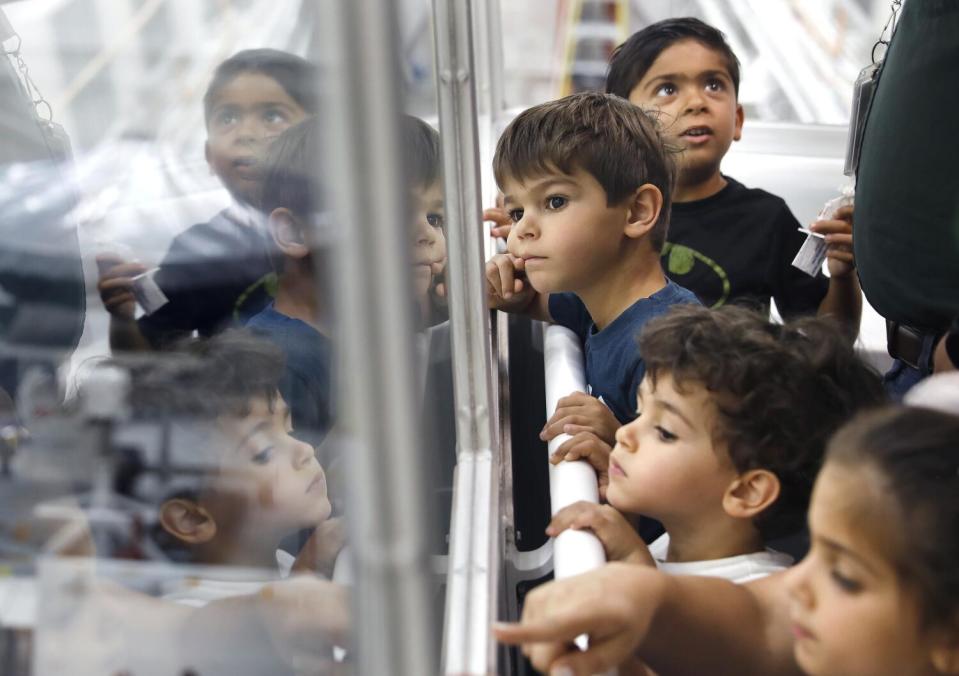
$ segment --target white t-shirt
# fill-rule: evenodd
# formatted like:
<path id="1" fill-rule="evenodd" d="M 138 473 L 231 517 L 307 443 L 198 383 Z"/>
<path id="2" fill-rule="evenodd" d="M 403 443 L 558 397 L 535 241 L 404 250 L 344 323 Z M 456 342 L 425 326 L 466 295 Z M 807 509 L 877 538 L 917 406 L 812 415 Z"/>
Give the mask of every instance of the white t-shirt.
<path id="1" fill-rule="evenodd" d="M 277 549 L 276 553 L 277 565 L 277 575 L 273 577 L 264 576 L 233 579 L 218 579 L 194 576 L 176 579 L 165 584 L 162 598 L 182 604 L 201 608 L 210 602 L 238 596 L 257 594 L 266 584 L 290 577 L 295 558 L 286 551 Z M 352 561 L 349 548 L 345 546 L 339 553 L 334 563 L 332 581 L 344 585 L 352 585 Z"/>
<path id="2" fill-rule="evenodd" d="M 718 577 L 740 584 L 764 577 L 789 567 L 794 563 L 792 556 L 768 548 L 764 551 L 719 559 L 687 562 L 666 562 L 669 545 L 669 535 L 665 534 L 649 545 L 650 553 L 656 562 L 658 569 L 670 574 Z"/>
<path id="3" fill-rule="evenodd" d="M 237 579 L 221 579 L 194 576 L 173 580 L 165 584 L 162 599 L 198 608 L 206 605 L 211 602 L 233 597 L 256 594 L 266 585 L 277 580 L 289 577 L 295 558 L 286 551 L 278 549 L 276 553 L 277 567 L 275 576 L 265 575 L 237 575 Z"/>
<path id="4" fill-rule="evenodd" d="M 257 594 L 267 584 L 290 576 L 295 559 L 292 555 L 283 550 L 276 550 L 278 577 L 273 579 L 245 580 L 230 580 L 194 577 L 178 580 L 166 586 L 163 599 L 199 609 L 211 602 L 241 596 Z M 333 580 L 341 584 L 350 584 L 353 579 L 350 571 L 351 561 L 348 549 L 344 547 L 340 551 L 334 564 Z M 333 646 L 333 657 L 336 662 L 342 662 L 347 654 L 344 648 Z"/>

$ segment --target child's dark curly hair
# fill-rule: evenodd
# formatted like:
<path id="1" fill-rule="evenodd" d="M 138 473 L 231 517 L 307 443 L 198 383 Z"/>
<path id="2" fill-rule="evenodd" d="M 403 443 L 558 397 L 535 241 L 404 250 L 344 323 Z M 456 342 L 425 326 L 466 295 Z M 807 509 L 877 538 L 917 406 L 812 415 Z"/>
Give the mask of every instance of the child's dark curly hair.
<path id="1" fill-rule="evenodd" d="M 278 347 L 243 329 L 232 329 L 210 338 L 185 340 L 169 350 L 154 354 L 149 360 L 112 360 L 114 364 L 127 368 L 131 377 L 129 404 L 135 418 L 153 421 L 177 419 L 198 419 L 212 422 L 223 416 L 246 416 L 253 400 L 262 398 L 272 406 L 279 394 L 279 382 L 283 372 L 284 356 Z"/>
<path id="2" fill-rule="evenodd" d="M 653 384 L 659 374 L 668 373 L 680 389 L 687 383 L 699 383 L 711 393 L 719 418 L 713 436 L 727 447 L 730 459 L 739 472 L 762 468 L 772 472 L 780 479 L 780 497 L 754 520 L 764 540 L 797 532 L 803 525 L 814 480 L 820 467 L 829 437 L 859 410 L 886 401 L 879 375 L 859 358 L 838 328 L 830 322 L 809 318 L 781 325 L 772 323 L 754 311 L 730 305 L 715 310 L 684 304 L 649 322 L 639 338 L 640 351 Z"/>
<path id="3" fill-rule="evenodd" d="M 284 356 L 277 346 L 257 337 L 247 330 L 232 329 L 210 338 L 185 340 L 164 351 L 150 354 L 146 359 L 133 355 L 111 359 L 108 363 L 124 369 L 130 374 L 129 407 L 134 420 L 177 430 L 177 440 L 189 439 L 187 461 L 191 474 L 179 477 L 171 493 L 163 496 L 161 502 L 177 498 L 197 502 L 217 472 L 217 422 L 229 418 L 242 418 L 249 414 L 254 401 L 262 399 L 273 409 L 279 395 L 279 381 L 283 372 Z M 148 528 L 154 542 L 171 560 L 183 562 L 193 561 L 196 554 L 193 547 L 167 532 L 158 522 Z M 134 465 L 128 469 L 127 483 L 133 484 L 144 467 Z"/>

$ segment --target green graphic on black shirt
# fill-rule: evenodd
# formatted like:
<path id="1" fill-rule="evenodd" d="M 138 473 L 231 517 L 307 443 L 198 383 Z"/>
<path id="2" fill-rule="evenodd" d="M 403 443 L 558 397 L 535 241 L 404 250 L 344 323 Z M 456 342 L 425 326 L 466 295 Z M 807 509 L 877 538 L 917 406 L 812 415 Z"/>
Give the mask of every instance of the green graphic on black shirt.
<path id="1" fill-rule="evenodd" d="M 729 297 L 731 289 L 730 281 L 724 269 L 717 262 L 698 251 L 684 245 L 666 242 L 662 251 L 662 257 L 666 259 L 667 275 L 682 286 L 682 279 L 676 279 L 676 277 L 690 274 L 698 263 L 713 272 L 721 286 L 722 292 L 719 298 L 711 307 L 716 308 L 725 304 Z"/>

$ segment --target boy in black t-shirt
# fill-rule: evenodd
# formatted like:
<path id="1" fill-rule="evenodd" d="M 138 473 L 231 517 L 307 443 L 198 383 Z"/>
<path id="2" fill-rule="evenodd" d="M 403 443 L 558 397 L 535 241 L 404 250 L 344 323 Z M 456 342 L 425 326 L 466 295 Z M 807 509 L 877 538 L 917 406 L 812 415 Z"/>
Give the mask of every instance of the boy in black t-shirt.
<path id="1" fill-rule="evenodd" d="M 114 350 L 160 349 L 195 331 L 205 337 L 255 314 L 270 298 L 265 282 L 273 276 L 269 239 L 257 208 L 262 179 L 262 157 L 271 140 L 316 111 L 316 67 L 298 56 L 271 49 L 242 50 L 219 65 L 203 99 L 208 136 L 204 153 L 211 170 L 228 190 L 235 203 L 206 223 L 196 224 L 174 238 L 153 279 L 162 295 L 155 309 L 136 321 L 135 278 L 145 272 L 144 266 L 106 253 L 97 257 L 100 270 L 98 289 L 110 317 L 110 344 Z"/>
<path id="2" fill-rule="evenodd" d="M 740 140 L 744 116 L 742 106 L 738 104 L 739 62 L 720 31 L 692 17 L 660 21 L 634 34 L 612 54 L 606 89 L 642 107 L 659 111 L 662 130 L 683 149 L 670 223 L 669 240 L 662 251 L 668 276 L 691 290 L 708 306 L 719 306 L 732 301 L 767 308 L 771 296 L 784 317 L 806 314 L 832 315 L 846 326 L 849 334 L 857 335 L 861 310 L 861 296 L 852 255 L 852 208 L 839 210 L 834 219 L 816 222 L 811 229 L 827 237 L 829 276 L 810 277 L 790 264 L 805 238 L 783 199 L 759 189 L 750 189 L 720 173 L 720 163 L 733 141 Z"/>

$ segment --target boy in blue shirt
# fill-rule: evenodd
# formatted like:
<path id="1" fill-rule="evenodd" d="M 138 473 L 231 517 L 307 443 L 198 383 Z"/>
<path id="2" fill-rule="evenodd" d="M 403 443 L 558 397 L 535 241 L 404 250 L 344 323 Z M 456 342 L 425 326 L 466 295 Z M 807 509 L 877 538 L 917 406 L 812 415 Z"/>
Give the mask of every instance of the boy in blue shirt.
<path id="1" fill-rule="evenodd" d="M 678 303 L 698 303 L 693 293 L 666 279 L 660 264 L 660 250 L 665 241 L 674 176 L 673 162 L 652 120 L 643 111 L 618 97 L 593 92 L 578 94 L 530 108 L 515 119 L 500 137 L 494 159 L 494 170 L 511 226 L 507 242 L 508 252 L 486 262 L 489 307 L 523 314 L 569 327 L 583 340 L 589 391 L 565 398 L 543 432 L 548 439 L 566 431 L 574 436 L 556 453 L 571 459 L 570 450 L 579 443 L 609 452 L 616 429 L 636 417 L 636 393 L 646 370 L 635 339 L 645 322 Z M 486 217 L 498 216 L 490 209 Z"/>
<path id="2" fill-rule="evenodd" d="M 744 111 L 738 102 L 739 62 L 720 31 L 692 17 L 659 21 L 634 34 L 612 54 L 606 90 L 646 109 L 655 110 L 664 133 L 682 150 L 671 216 L 669 239 L 662 251 L 667 275 L 692 291 L 707 305 L 715 308 L 731 301 L 767 310 L 772 297 L 782 317 L 813 314 L 834 316 L 854 338 L 858 331 L 861 309 L 861 296 L 852 253 L 852 207 L 842 209 L 831 219 L 817 222 L 811 229 L 826 237 L 829 278 L 820 273 L 812 278 L 790 264 L 806 237 L 798 231 L 799 224 L 782 199 L 760 189 L 748 188 L 720 172 L 720 164 L 732 142 L 741 139 Z"/>
<path id="3" fill-rule="evenodd" d="M 335 321 L 332 310 L 335 222 L 327 215 L 317 161 L 322 149 L 321 126 L 313 117 L 285 131 L 273 144 L 266 159 L 260 207 L 268 217 L 278 275 L 277 293 L 272 303 L 248 320 L 247 327 L 281 348 L 286 360 L 278 388 L 291 410 L 292 425 L 298 436 L 317 444 L 320 461 L 335 476 L 340 465 L 336 444 L 320 444 L 335 422 L 336 347 L 332 341 Z M 405 115 L 400 119 L 410 211 L 391 218 L 409 234 L 412 292 L 410 311 L 417 314 L 417 326 L 425 329 L 429 318 L 429 295 L 433 277 L 444 256 L 442 225 L 444 213 L 440 174 L 439 135 L 424 121 Z M 434 451 L 439 506 L 448 513 L 451 477 L 453 473 L 455 436 L 452 394 L 452 372 L 449 359 L 448 323 L 422 335 L 425 350 L 417 380 L 423 396 L 424 443 Z M 335 506 L 339 508 L 336 480 L 331 489 Z"/>
<path id="4" fill-rule="evenodd" d="M 279 275 L 274 301 L 247 321 L 247 326 L 281 347 L 286 357 L 285 372 L 279 388 L 291 408 L 294 428 L 301 434 L 314 434 L 317 442 L 332 425 L 332 296 L 332 224 L 325 215 L 316 159 L 321 154 L 320 124 L 312 117 L 284 132 L 273 144 L 266 158 L 260 207 L 268 217 L 270 233 L 276 248 L 275 263 Z M 401 120 L 412 211 L 409 220 L 396 219 L 409 228 L 415 305 L 410 310 L 419 313 L 417 325 L 421 327 L 426 323 L 433 274 L 444 256 L 443 207 L 439 170 L 439 140 L 437 132 L 416 117 L 404 116 Z"/>
<path id="5" fill-rule="evenodd" d="M 247 327 L 280 347 L 286 358 L 279 389 L 290 408 L 294 430 L 318 444 L 332 425 L 332 320 L 328 273 L 332 261 L 328 260 L 327 248 L 315 235 L 323 238 L 325 225 L 310 229 L 309 222 L 322 211 L 317 159 L 320 151 L 319 126 L 314 118 L 309 118 L 286 131 L 274 141 L 264 163 L 263 189 L 259 204 L 269 222 L 269 230 L 276 251 L 273 256 L 277 275 L 277 286 L 274 300 L 247 321 Z"/>

